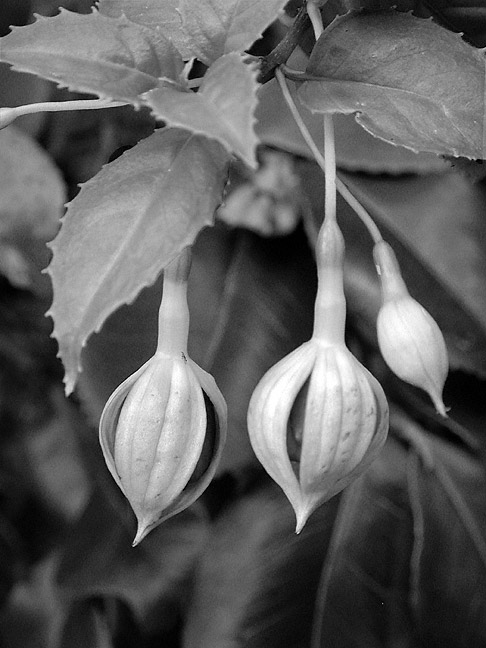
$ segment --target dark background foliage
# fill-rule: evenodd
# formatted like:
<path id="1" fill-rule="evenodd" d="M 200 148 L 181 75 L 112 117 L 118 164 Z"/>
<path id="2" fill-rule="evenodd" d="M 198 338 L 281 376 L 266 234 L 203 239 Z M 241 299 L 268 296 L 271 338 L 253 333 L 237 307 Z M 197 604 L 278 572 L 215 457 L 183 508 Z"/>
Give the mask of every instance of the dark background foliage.
<path id="1" fill-rule="evenodd" d="M 293 234 L 271 239 L 223 224 L 202 233 L 196 245 L 190 286 L 191 356 L 214 375 L 227 400 L 230 417 L 229 441 L 218 477 L 196 505 L 156 529 L 140 546 L 132 550 L 134 516 L 106 472 L 97 441 L 96 421 L 110 391 L 152 353 L 155 336 L 155 319 L 160 283 L 144 290 L 133 305 L 119 309 L 91 339 L 84 353 L 84 371 L 77 396 L 66 401 L 62 393 L 62 371 L 50 333 L 51 323 L 42 316 L 50 304 L 50 286 L 37 275 L 49 258 L 39 237 L 10 229 L 1 241 L 19 253 L 30 279 L 20 286 L 8 274 L 0 280 L 0 641 L 7 648 L 94 647 L 287 648 L 482 647 L 486 642 L 486 516 L 485 433 L 486 315 L 485 186 L 476 164 L 465 164 L 469 177 L 424 161 L 404 162 L 369 138 L 356 147 L 355 132 L 343 125 L 341 160 L 347 183 L 375 217 L 396 251 L 412 294 L 428 308 L 444 330 L 451 357 L 451 373 L 444 392 L 451 418 L 441 421 L 423 394 L 392 377 L 377 352 L 374 325 L 380 298 L 365 231 L 343 202 L 338 214 L 347 242 L 348 343 L 384 385 L 391 404 L 391 432 L 383 453 L 358 482 L 318 510 L 298 537 L 294 534 L 293 512 L 284 497 L 257 464 L 246 437 L 246 409 L 251 392 L 265 370 L 310 336 L 316 280 L 311 247 L 323 213 L 321 173 L 307 160 L 296 155 L 296 168 L 301 180 L 301 222 Z M 153 121 L 147 114 L 124 109 L 27 118 L 21 127 L 40 141 L 62 171 L 70 196 L 105 163 L 152 131 Z M 477 46 L 486 45 L 486 9 L 475 0 L 428 0 L 392 3 L 370 0 L 369 7 L 397 5 L 462 32 Z M 68 96 L 48 83 L 0 67 L 1 104 L 6 105 Z M 10 24 L 25 24 L 35 10 L 47 15 L 60 5 L 52 0 L 3 0 L 0 27 L 5 34 Z M 90 11 L 91 1 L 73 0 L 62 4 L 75 11 Z M 276 35 L 270 32 L 258 47 L 270 49 Z"/>

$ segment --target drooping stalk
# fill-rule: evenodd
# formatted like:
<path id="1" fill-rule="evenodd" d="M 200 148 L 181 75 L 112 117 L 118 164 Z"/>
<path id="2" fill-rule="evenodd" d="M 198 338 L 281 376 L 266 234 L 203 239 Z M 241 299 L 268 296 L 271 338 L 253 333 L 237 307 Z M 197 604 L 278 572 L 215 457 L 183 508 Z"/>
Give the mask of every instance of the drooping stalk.
<path id="1" fill-rule="evenodd" d="M 277 69 L 275 75 L 282 91 L 283 96 L 299 129 L 315 160 L 324 173 L 326 173 L 326 167 L 324 158 L 314 141 L 301 116 L 293 99 L 284 75 L 281 69 Z M 339 177 L 336 177 L 336 188 L 344 199 L 356 213 L 368 230 L 375 243 L 377 243 L 382 240 L 381 233 L 370 215 L 354 196 Z"/>

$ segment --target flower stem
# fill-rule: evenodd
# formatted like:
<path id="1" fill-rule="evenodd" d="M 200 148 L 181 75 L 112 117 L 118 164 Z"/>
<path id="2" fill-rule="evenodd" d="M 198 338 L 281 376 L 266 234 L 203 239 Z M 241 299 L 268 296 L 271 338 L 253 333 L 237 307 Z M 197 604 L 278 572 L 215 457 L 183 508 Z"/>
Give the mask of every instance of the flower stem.
<path id="1" fill-rule="evenodd" d="M 283 96 L 305 141 L 322 171 L 326 174 L 326 165 L 325 160 L 319 149 L 315 143 L 300 114 L 292 97 L 284 75 L 282 71 L 277 69 L 275 75 L 282 91 Z M 375 243 L 381 241 L 382 237 L 380 232 L 369 213 L 353 195 L 340 178 L 336 176 L 336 188 L 344 199 L 356 213 L 368 230 Z"/>
<path id="2" fill-rule="evenodd" d="M 159 320 L 157 352 L 169 355 L 182 354 L 187 357 L 187 347 L 189 327 L 189 313 L 187 301 L 187 284 L 191 263 L 191 247 L 186 247 L 175 260 L 170 263 L 164 270 L 162 299 L 159 311 Z"/>
<path id="3" fill-rule="evenodd" d="M 262 59 L 258 80 L 262 85 L 272 79 L 278 66 L 286 62 L 298 44 L 301 37 L 310 24 L 305 2 L 298 12 L 290 28 L 284 37 L 270 53 Z"/>
<path id="4" fill-rule="evenodd" d="M 324 150 L 325 172 L 325 218 L 331 220 L 336 220 L 336 167 L 335 150 L 334 131 L 332 115 L 324 114 Z"/>
<path id="5" fill-rule="evenodd" d="M 318 6 L 315 0 L 307 0 L 307 12 L 311 21 L 314 33 L 315 39 L 317 41 L 322 33 L 324 28 L 321 14 Z"/>

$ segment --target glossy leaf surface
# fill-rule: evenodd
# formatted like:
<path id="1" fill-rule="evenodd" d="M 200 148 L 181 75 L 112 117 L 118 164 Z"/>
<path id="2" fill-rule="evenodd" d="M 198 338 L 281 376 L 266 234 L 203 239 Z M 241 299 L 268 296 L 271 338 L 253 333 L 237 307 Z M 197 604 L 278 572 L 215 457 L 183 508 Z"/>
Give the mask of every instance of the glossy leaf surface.
<path id="1" fill-rule="evenodd" d="M 473 159 L 486 157 L 486 135 L 484 131 L 484 81 L 486 61 L 482 52 L 463 41 L 460 36 L 438 26 L 432 22 L 394 11 L 358 14 L 351 13 L 336 19 L 322 34 L 311 55 L 306 73 L 322 80 L 311 80 L 304 83 L 298 93 L 302 101 L 312 111 L 322 113 L 356 113 L 358 122 L 372 134 L 394 144 L 399 144 L 414 150 L 465 157 Z"/>

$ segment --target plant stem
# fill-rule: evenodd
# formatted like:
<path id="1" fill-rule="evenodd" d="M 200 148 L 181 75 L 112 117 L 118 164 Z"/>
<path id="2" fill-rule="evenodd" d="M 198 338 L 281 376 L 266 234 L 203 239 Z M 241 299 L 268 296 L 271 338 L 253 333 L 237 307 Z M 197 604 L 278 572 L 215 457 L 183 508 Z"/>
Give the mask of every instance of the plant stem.
<path id="1" fill-rule="evenodd" d="M 302 118 L 292 97 L 284 75 L 282 71 L 279 69 L 274 73 L 280 86 L 285 100 L 303 137 L 314 157 L 317 163 L 326 175 L 326 166 L 324 158 L 314 141 Z M 382 240 L 381 233 L 370 215 L 357 199 L 352 194 L 340 178 L 336 176 L 336 185 L 337 189 L 346 202 L 350 205 L 367 228 L 375 243 Z"/>
<path id="2" fill-rule="evenodd" d="M 116 107 L 127 105 L 127 102 L 115 101 L 100 99 L 94 100 L 77 100 L 57 102 L 45 102 L 29 104 L 16 107 L 0 108 L 0 128 L 7 125 L 12 122 L 17 118 L 24 115 L 42 112 L 49 112 L 83 110 Z"/>
<path id="3" fill-rule="evenodd" d="M 315 0 L 307 0 L 307 12 L 311 21 L 314 32 L 315 40 L 317 41 L 324 30 L 323 25 L 322 17 L 318 6 Z"/>
<path id="4" fill-rule="evenodd" d="M 263 84 L 271 80 L 275 74 L 275 71 L 281 64 L 286 62 L 298 44 L 301 36 L 307 29 L 309 25 L 309 18 L 305 1 L 303 5 L 299 10 L 291 26 L 283 38 L 271 52 L 267 56 L 263 57 L 260 68 L 260 73 L 258 79 L 259 83 Z"/>
<path id="5" fill-rule="evenodd" d="M 335 150 L 334 131 L 332 115 L 324 114 L 324 153 L 325 175 L 325 218 L 331 220 L 336 220 L 336 165 Z"/>

